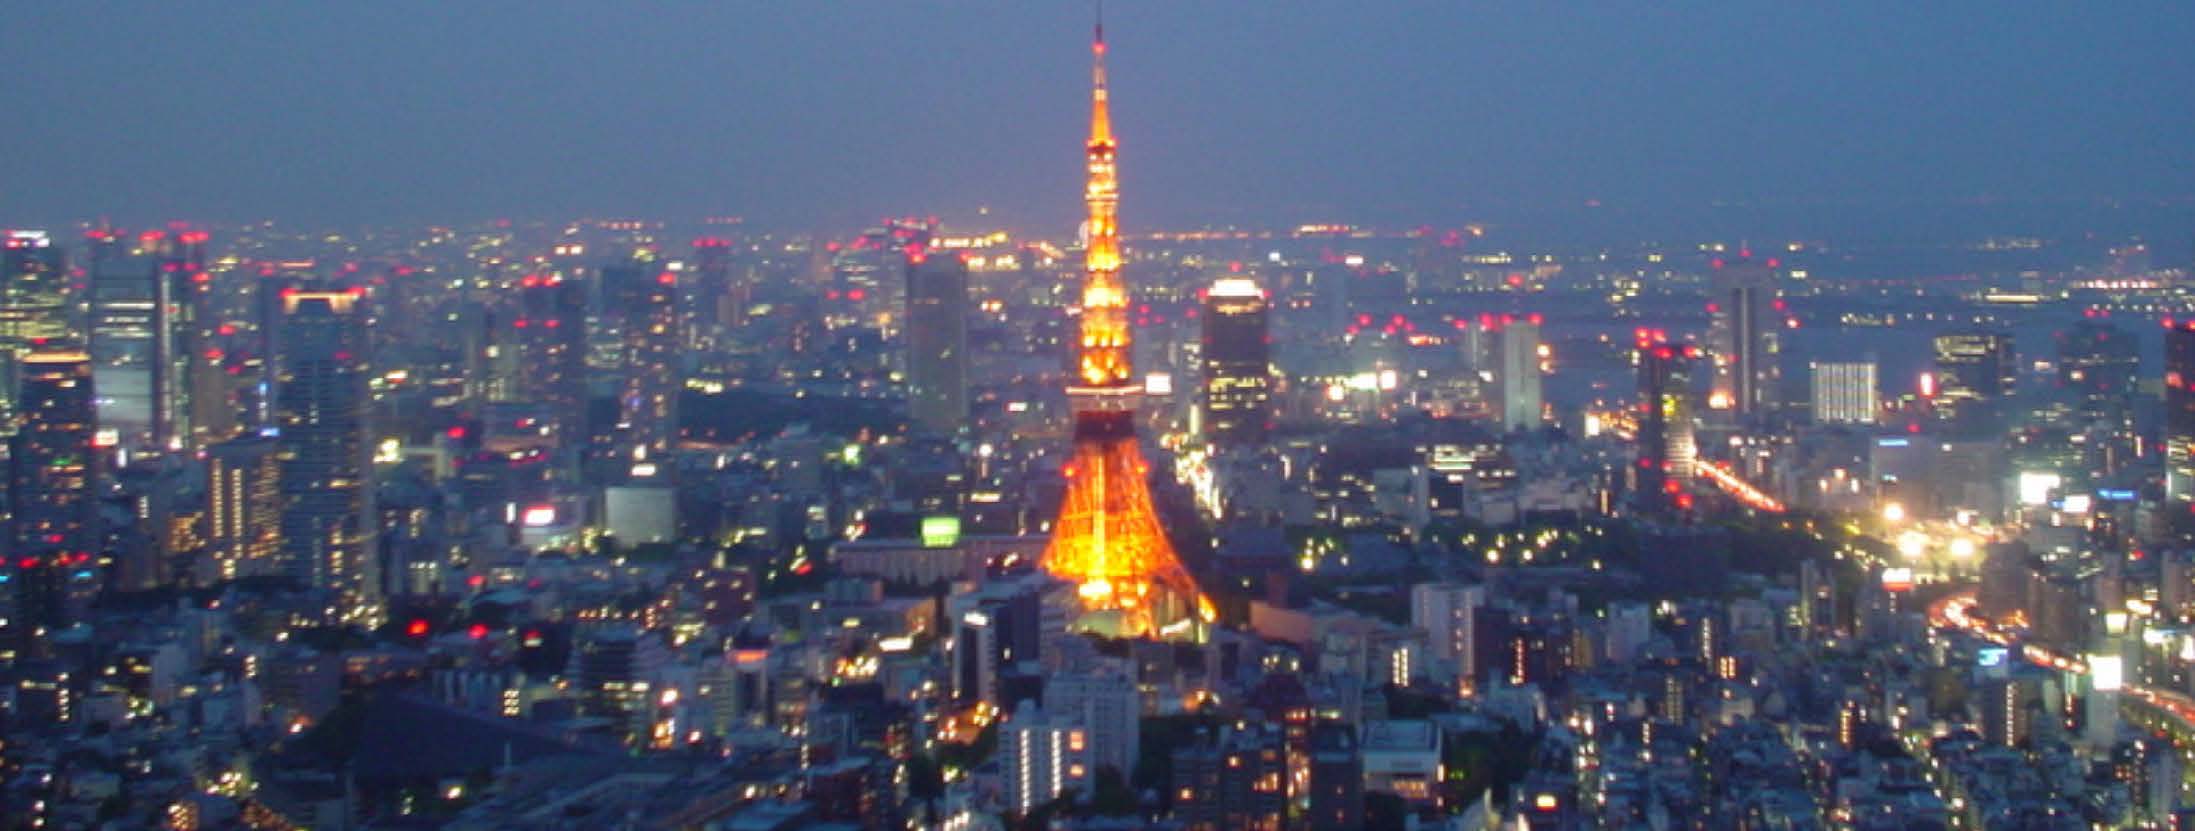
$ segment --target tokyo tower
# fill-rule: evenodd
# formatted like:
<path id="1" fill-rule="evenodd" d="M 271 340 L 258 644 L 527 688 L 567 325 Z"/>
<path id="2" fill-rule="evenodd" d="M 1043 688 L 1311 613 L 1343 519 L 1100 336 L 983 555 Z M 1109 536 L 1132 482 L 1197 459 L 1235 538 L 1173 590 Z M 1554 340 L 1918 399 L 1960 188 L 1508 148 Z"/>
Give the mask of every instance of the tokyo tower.
<path id="1" fill-rule="evenodd" d="M 1125 636 L 1153 636 L 1192 616 L 1210 623 L 1216 613 L 1178 558 L 1157 519 L 1146 479 L 1148 468 L 1138 444 L 1134 423 L 1143 388 L 1131 375 L 1127 293 L 1120 276 L 1120 252 L 1116 214 L 1118 195 L 1104 59 L 1106 49 L 1101 22 L 1093 40 L 1093 108 L 1087 154 L 1085 275 L 1082 294 L 1077 376 L 1067 390 L 1073 411 L 1074 453 L 1063 469 L 1067 488 L 1042 564 L 1050 574 L 1078 585 L 1078 594 L 1093 628 L 1112 629 Z"/>

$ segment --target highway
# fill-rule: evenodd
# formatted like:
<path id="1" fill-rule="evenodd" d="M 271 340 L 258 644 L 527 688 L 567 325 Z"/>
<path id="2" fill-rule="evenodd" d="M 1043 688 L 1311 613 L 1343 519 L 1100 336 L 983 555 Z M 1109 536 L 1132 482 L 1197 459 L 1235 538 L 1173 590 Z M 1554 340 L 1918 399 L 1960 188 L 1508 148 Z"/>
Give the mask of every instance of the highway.
<path id="1" fill-rule="evenodd" d="M 2011 646 L 2014 638 L 1970 612 L 1976 602 L 1976 590 L 1969 588 L 1945 596 L 1930 607 L 1928 614 L 1931 625 L 1941 629 L 1961 630 L 2000 645 Z M 2148 705 L 2174 721 L 2176 738 L 2195 739 L 2195 700 L 2184 694 L 2134 683 L 2129 679 L 2122 691 L 2128 698 Z M 2034 643 L 2021 646 L 2022 656 L 2031 663 L 2077 674 L 2086 674 L 2088 669 L 2078 658 L 2062 655 Z"/>

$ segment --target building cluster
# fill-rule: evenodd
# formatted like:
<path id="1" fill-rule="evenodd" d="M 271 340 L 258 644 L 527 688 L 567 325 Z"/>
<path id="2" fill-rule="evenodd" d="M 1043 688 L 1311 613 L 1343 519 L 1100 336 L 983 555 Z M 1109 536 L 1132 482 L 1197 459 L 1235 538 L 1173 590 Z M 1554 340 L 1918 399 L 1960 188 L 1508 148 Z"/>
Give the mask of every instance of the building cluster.
<path id="1" fill-rule="evenodd" d="M 2195 828 L 2195 296 L 2144 248 L 1991 239 L 1968 252 L 1997 265 L 1975 281 L 1839 278 L 1871 252 L 1725 243 L 1512 253 L 1482 227 L 1393 231 L 1343 225 L 1124 234 L 1100 39 L 1082 232 L 1056 241 L 905 216 L 842 234 L 779 235 L 725 216 L 698 223 L 611 219 L 309 234 L 260 225 L 6 232 L 0 243 L 0 825 L 13 828 L 874 829 L 2038 829 Z"/>

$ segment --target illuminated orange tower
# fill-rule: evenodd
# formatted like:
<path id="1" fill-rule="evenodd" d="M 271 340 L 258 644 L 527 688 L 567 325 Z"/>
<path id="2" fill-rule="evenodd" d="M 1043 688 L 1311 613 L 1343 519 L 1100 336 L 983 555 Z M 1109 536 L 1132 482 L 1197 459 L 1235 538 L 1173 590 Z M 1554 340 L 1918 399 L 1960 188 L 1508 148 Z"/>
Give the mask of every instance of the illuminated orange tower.
<path id="1" fill-rule="evenodd" d="M 1062 471 L 1068 484 L 1043 564 L 1052 575 L 1076 583 L 1086 613 L 1117 613 L 1120 635 L 1151 635 L 1192 616 L 1210 622 L 1215 613 L 1175 554 L 1157 519 L 1146 480 L 1148 468 L 1137 442 L 1134 422 L 1143 389 L 1132 377 L 1127 293 L 1120 277 L 1115 146 L 1110 127 L 1102 23 L 1093 39 L 1094 75 L 1091 133 L 1087 146 L 1088 175 L 1085 196 L 1088 212 L 1077 378 L 1067 389 L 1074 417 L 1074 454 Z"/>

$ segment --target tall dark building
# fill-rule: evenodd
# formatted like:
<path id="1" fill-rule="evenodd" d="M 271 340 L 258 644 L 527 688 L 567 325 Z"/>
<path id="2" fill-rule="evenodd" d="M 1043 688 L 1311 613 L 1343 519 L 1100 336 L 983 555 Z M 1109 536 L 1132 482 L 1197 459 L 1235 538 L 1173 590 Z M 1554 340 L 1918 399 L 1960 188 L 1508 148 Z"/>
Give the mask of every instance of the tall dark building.
<path id="1" fill-rule="evenodd" d="M 1957 432 L 1972 434 L 1990 433 L 2003 429 L 2003 411 L 2016 388 L 2018 372 L 2013 337 L 2007 333 L 1982 331 L 1945 333 L 1934 338 L 1938 410 Z"/>
<path id="2" fill-rule="evenodd" d="M 1717 366 L 1713 396 L 1735 413 L 1740 423 L 1757 424 L 1782 412 L 1780 346 L 1783 317 L 1780 310 L 1780 292 L 1776 284 L 1777 260 L 1756 260 L 1745 250 L 1736 261 L 1714 260 L 1711 303 L 1719 337 L 1715 346 L 1722 359 Z"/>
<path id="3" fill-rule="evenodd" d="M 968 417 L 968 349 L 967 344 L 968 268 L 961 258 L 949 252 L 930 255 L 910 251 L 907 264 L 906 315 L 907 371 L 909 414 L 916 427 L 948 437 L 964 427 Z"/>
<path id="4" fill-rule="evenodd" d="M 19 431 L 10 439 L 7 487 L 11 514 L 8 531 L 7 572 L 10 591 L 1 593 L 0 602 L 14 605 L 0 611 L 18 636 L 41 627 L 67 626 L 80 618 L 102 582 L 98 574 L 99 535 L 96 488 L 95 403 L 92 366 L 89 354 L 79 350 L 31 351 L 19 361 Z"/>
<path id="5" fill-rule="evenodd" d="M 1690 369 L 1700 353 L 1695 345 L 1654 342 L 1642 337 L 1637 353 L 1639 397 L 1636 437 L 1638 452 L 1637 488 L 1644 509 L 1671 508 L 1681 503 L 1681 485 L 1693 476 L 1697 450 L 1695 441 Z"/>
<path id="6" fill-rule="evenodd" d="M 110 433 L 117 446 L 135 451 L 151 448 L 154 441 L 154 377 L 159 363 L 154 348 L 159 327 L 160 275 L 151 253 L 167 241 L 164 231 L 148 231 L 132 242 L 123 232 L 93 231 L 87 238 L 89 250 L 89 347 L 100 396 L 97 415 L 99 428 Z"/>
<path id="7" fill-rule="evenodd" d="M 369 399 L 365 315 L 357 294 L 346 291 L 294 291 L 285 295 L 279 345 L 275 407 L 282 506 L 280 526 L 284 571 L 307 586 L 335 593 L 337 619 L 370 621 L 378 617 L 380 590 L 375 558 L 370 445 L 365 418 Z"/>
<path id="8" fill-rule="evenodd" d="M 2172 526 L 2184 537 L 2195 537 L 2195 321 L 2180 321 L 2167 330 L 2165 342 L 2164 415 L 2163 436 L 2165 451 L 2167 515 L 2172 518 Z"/>
<path id="9" fill-rule="evenodd" d="M 1268 725 L 1253 723 L 1221 728 L 1219 735 L 1200 734 L 1194 742 L 1172 750 L 1173 816 L 1188 831 L 1219 831 L 1223 829 L 1254 829 L 1278 831 L 1287 813 L 1285 749 L 1280 731 Z"/>
<path id="10" fill-rule="evenodd" d="M 1324 722 L 1314 726 L 1310 732 L 1309 795 L 1305 826 L 1316 831 L 1341 831 L 1363 827 L 1363 764 L 1356 734 L 1349 724 L 1337 722 Z"/>
<path id="11" fill-rule="evenodd" d="M 2072 428 L 2083 435 L 2084 468 L 2107 475 L 2130 462 L 2135 449 L 2135 429 L 2132 404 L 2140 379 L 2139 347 L 2132 333 L 2100 321 L 2083 319 L 2057 336 L 2057 384 L 2061 395 L 2070 396 Z"/>
<path id="12" fill-rule="evenodd" d="M 744 327 L 753 287 L 733 273 L 731 241 L 721 237 L 702 237 L 694 241 L 694 272 L 697 284 L 692 293 L 699 301 L 692 313 L 698 318 L 694 323 L 705 320 L 707 325 L 688 325 L 689 337 L 699 340 L 708 332 L 711 340 Z"/>
<path id="13" fill-rule="evenodd" d="M 17 368 L 20 360 L 35 349 L 66 341 L 72 333 L 67 302 L 68 271 L 64 252 L 42 231 L 9 231 L 0 240 L 0 433 L 13 423 L 14 396 L 21 386 Z"/>
<path id="14" fill-rule="evenodd" d="M 577 442 L 583 434 L 582 409 L 587 398 L 587 292 L 583 283 L 556 273 L 527 276 L 520 280 L 520 314 L 509 323 L 516 335 L 518 357 L 516 397 L 545 405 L 556 421 L 555 431 L 563 442 Z"/>
<path id="15" fill-rule="evenodd" d="M 89 345 L 101 394 L 99 424 L 123 448 L 160 451 L 185 449 L 196 441 L 193 387 L 214 387 L 213 395 L 225 396 L 225 377 L 215 357 L 203 353 L 213 345 L 212 333 L 200 327 L 212 318 L 204 251 L 207 235 L 201 231 L 147 231 L 132 238 L 110 229 L 87 234 L 90 251 L 89 286 Z M 217 427 L 233 431 L 233 419 L 207 413 Z"/>
<path id="16" fill-rule="evenodd" d="M 1254 281 L 1242 278 L 1225 278 L 1215 281 L 1205 294 L 1203 314 L 1201 385 L 1205 415 L 1205 433 L 1216 446 L 1249 446 L 1262 443 L 1269 433 L 1271 414 L 1269 307 L 1264 292 Z"/>
<path id="17" fill-rule="evenodd" d="M 620 369 L 617 375 L 624 449 L 651 458 L 666 455 L 677 433 L 675 406 L 680 382 L 679 363 L 682 350 L 677 274 L 651 259 L 637 259 L 601 268 L 604 320 L 616 328 Z"/>

